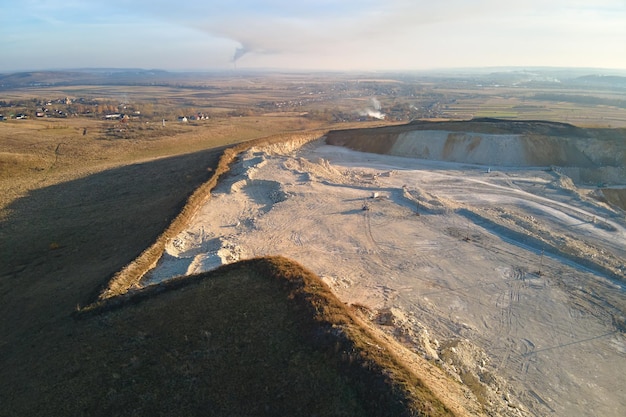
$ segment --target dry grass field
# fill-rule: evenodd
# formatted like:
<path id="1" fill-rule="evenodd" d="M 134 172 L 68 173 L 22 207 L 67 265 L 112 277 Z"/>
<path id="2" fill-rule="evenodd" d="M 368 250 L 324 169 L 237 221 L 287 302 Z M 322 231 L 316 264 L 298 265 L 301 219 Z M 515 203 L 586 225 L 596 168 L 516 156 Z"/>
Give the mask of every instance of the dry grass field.
<path id="1" fill-rule="evenodd" d="M 580 127 L 603 128 L 615 128 L 626 127 L 626 108 L 610 104 L 623 100 L 623 92 L 595 92 L 590 96 L 588 91 L 557 90 L 549 95 L 542 88 L 532 89 L 507 88 L 503 86 L 495 88 L 483 88 L 471 90 L 443 89 L 447 95 L 454 97 L 453 102 L 446 103 L 443 110 L 444 118 L 457 119 L 465 119 L 489 117 L 506 119 L 545 120 L 572 124 Z M 564 100 L 571 97 L 571 101 Z"/>
<path id="2" fill-rule="evenodd" d="M 164 127 L 161 123 L 147 123 L 133 122 L 123 125 L 117 122 L 81 118 L 4 121 L 0 127 L 0 185 L 3 191 L 0 201 L 2 207 L 28 190 L 76 178 L 107 169 L 167 156 L 179 155 L 231 144 L 284 131 L 295 131 L 312 127 L 309 122 L 297 117 L 265 117 L 257 116 L 232 119 L 214 119 L 202 124 L 167 123 Z M 124 136 L 116 136 L 122 129 Z"/>

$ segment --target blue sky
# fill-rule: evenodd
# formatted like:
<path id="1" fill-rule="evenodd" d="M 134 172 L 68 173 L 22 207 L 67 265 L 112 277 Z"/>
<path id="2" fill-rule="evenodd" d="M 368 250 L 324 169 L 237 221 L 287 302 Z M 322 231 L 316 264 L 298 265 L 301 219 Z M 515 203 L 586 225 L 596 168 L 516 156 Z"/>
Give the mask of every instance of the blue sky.
<path id="1" fill-rule="evenodd" d="M 157 68 L 169 70 L 195 70 L 241 68 L 350 70 L 410 70 L 465 67 L 530 66 L 587 67 L 626 69 L 626 0 L 524 0 L 512 2 L 500 0 L 334 0 L 201 1 L 141 0 L 0 0 L 0 72 L 26 70 L 97 67 Z"/>

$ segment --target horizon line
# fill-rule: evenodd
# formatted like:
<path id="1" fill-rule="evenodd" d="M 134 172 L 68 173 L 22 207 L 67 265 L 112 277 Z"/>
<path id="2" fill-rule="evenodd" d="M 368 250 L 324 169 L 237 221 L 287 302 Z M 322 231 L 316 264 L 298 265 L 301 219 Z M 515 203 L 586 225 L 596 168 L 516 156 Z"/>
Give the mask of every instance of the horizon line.
<path id="1" fill-rule="evenodd" d="M 505 70 L 513 71 L 534 70 L 541 70 L 600 71 L 605 72 L 609 71 L 626 72 L 626 68 L 618 68 L 583 66 L 560 66 L 538 65 L 507 65 L 497 66 L 489 65 L 487 66 L 467 66 L 412 69 L 342 69 L 304 69 L 269 67 L 217 68 L 189 69 L 176 69 L 129 67 L 74 67 L 52 68 L 38 68 L 7 70 L 0 70 L 0 74 L 7 75 L 28 72 L 69 72 L 74 71 L 78 72 L 91 71 L 131 71 L 175 73 L 204 73 L 229 72 L 233 73 L 242 72 L 272 72 L 295 73 L 415 73 L 449 72 L 458 71 L 482 71 Z"/>

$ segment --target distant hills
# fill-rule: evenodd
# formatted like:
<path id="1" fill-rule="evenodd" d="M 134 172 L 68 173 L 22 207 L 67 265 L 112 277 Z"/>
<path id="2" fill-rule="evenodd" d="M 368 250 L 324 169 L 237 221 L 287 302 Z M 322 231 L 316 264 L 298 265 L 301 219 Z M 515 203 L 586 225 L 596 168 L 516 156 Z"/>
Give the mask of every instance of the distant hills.
<path id="1" fill-rule="evenodd" d="M 158 85 L 187 84 L 209 76 L 239 76 L 252 73 L 256 74 L 273 71 L 251 70 L 191 72 L 172 72 L 156 69 L 116 68 L 88 68 L 84 69 L 50 70 L 20 72 L 0 74 L 0 91 L 19 88 L 85 85 Z M 536 86 L 557 85 L 569 87 L 603 89 L 626 89 L 626 71 L 615 70 L 551 68 L 512 69 L 508 68 L 494 69 L 468 69 L 413 72 L 406 72 L 414 77 L 436 78 L 442 80 L 470 80 L 475 83 L 487 85 L 518 86 Z M 389 78 L 404 78 L 401 72 L 386 74 Z"/>
<path id="2" fill-rule="evenodd" d="M 42 71 L 22 72 L 7 74 L 0 74 L 0 89 L 9 89 L 31 87 L 86 85 L 143 85 L 166 84 L 189 76 L 184 73 L 174 73 L 161 70 L 126 69 L 80 69 L 76 70 Z"/>
<path id="3" fill-rule="evenodd" d="M 600 75 L 588 75 L 586 76 L 582 76 L 575 79 L 578 83 L 594 86 L 617 87 L 626 88 L 626 77 L 622 76 Z"/>

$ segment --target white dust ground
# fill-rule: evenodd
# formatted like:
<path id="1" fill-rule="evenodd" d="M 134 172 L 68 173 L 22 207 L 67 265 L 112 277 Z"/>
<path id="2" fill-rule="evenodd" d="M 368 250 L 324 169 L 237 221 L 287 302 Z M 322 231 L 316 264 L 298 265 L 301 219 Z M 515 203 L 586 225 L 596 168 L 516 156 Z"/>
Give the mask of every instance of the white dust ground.
<path id="1" fill-rule="evenodd" d="M 495 415 L 622 416 L 626 406 L 626 338 L 622 328 L 626 306 L 624 284 L 576 261 L 576 257 L 562 257 L 557 250 L 560 239 L 580 248 L 581 258 L 607 257 L 609 264 L 626 260 L 626 232 L 623 215 L 588 197 L 556 172 L 537 168 L 501 168 L 431 161 L 356 152 L 315 141 L 291 153 L 256 148 L 244 154 L 185 231 L 169 243 L 160 264 L 143 279 L 146 284 L 176 276 L 208 270 L 239 259 L 265 255 L 283 255 L 297 261 L 321 276 L 344 302 L 368 306 L 375 321 L 421 355 L 437 363 L 455 377 L 466 382 Z M 558 244 L 544 253 L 541 240 L 520 238 L 526 235 L 546 238 Z"/>

